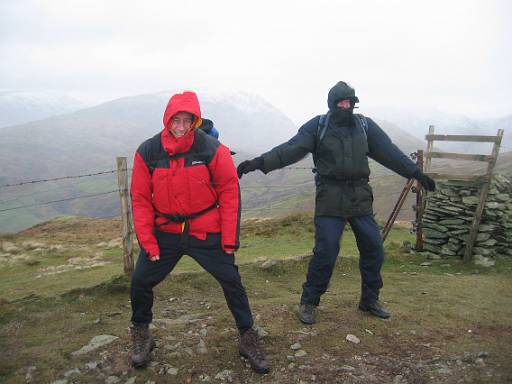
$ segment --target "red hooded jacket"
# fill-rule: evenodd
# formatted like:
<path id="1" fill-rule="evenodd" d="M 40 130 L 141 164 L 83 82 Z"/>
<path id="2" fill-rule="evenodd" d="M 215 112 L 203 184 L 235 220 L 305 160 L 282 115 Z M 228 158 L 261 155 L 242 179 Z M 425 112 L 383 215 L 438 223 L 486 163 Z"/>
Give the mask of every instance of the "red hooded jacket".
<path id="1" fill-rule="evenodd" d="M 166 222 L 165 218 L 154 215 L 158 212 L 170 215 L 190 215 L 204 210 L 217 203 L 218 207 L 210 210 L 196 218 L 189 220 L 189 234 L 204 241 L 208 233 L 220 233 L 223 251 L 233 251 L 239 248 L 240 194 L 237 174 L 229 149 L 199 129 L 193 129 L 184 136 L 177 139 L 168 129 L 172 116 L 179 112 L 187 112 L 194 115 L 194 128 L 201 125 L 201 114 L 198 100 L 195 92 L 185 92 L 171 97 L 165 111 L 163 119 L 164 129 L 158 134 L 142 143 L 135 154 L 131 185 L 132 206 L 135 230 L 140 245 L 151 257 L 161 253 L 153 231 L 156 225 Z M 159 226 L 158 230 L 171 233 L 183 233 L 183 223 L 172 222 Z"/>

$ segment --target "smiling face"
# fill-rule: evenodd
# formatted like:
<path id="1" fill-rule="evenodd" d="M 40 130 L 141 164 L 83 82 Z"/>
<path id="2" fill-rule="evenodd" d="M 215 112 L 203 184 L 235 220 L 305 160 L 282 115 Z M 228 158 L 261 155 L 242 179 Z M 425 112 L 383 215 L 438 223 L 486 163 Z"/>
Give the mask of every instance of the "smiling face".
<path id="1" fill-rule="evenodd" d="M 183 137 L 191 130 L 194 119 L 192 114 L 185 112 L 179 112 L 173 116 L 172 116 L 169 127 L 169 131 L 177 138 Z"/>

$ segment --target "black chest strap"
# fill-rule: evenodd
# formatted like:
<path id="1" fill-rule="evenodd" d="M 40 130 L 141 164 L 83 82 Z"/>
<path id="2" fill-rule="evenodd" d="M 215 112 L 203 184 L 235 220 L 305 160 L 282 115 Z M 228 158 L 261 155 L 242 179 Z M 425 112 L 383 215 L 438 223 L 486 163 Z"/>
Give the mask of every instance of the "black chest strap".
<path id="1" fill-rule="evenodd" d="M 185 247 L 188 243 L 189 233 L 189 220 L 199 217 L 208 212 L 219 207 L 216 201 L 215 203 L 208 207 L 200 211 L 190 214 L 177 214 L 173 215 L 160 212 L 155 210 L 155 219 L 158 217 L 162 217 L 166 219 L 166 221 L 162 223 L 155 225 L 154 230 L 155 232 L 162 226 L 172 223 L 184 223 L 181 240 L 181 244 Z"/>

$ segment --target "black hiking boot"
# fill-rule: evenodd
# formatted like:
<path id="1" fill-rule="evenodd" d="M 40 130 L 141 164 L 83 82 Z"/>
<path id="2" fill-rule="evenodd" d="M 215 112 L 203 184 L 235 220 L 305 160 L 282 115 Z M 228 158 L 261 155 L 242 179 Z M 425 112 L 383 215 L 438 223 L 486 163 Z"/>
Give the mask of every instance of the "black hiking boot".
<path id="1" fill-rule="evenodd" d="M 305 324 L 313 324 L 315 323 L 316 311 L 316 306 L 312 304 L 300 304 L 299 306 L 298 313 L 298 317 L 301 322 Z"/>
<path id="2" fill-rule="evenodd" d="M 130 327 L 132 340 L 132 365 L 136 368 L 140 368 L 146 366 L 150 359 L 150 352 L 155 348 L 155 342 L 153 338 L 150 333 L 148 325 L 134 325 Z"/>
<path id="3" fill-rule="evenodd" d="M 379 301 L 369 302 L 371 303 L 360 301 L 358 306 L 359 310 L 363 311 L 364 312 L 368 312 L 373 315 L 383 319 L 388 319 L 391 315 L 391 313 L 382 306 Z"/>
<path id="4" fill-rule="evenodd" d="M 243 333 L 240 337 L 239 352 L 241 356 L 247 358 L 253 370 L 258 373 L 264 374 L 269 372 L 269 366 L 264 353 L 262 349 L 258 345 L 258 336 L 256 331 L 251 328 Z"/>

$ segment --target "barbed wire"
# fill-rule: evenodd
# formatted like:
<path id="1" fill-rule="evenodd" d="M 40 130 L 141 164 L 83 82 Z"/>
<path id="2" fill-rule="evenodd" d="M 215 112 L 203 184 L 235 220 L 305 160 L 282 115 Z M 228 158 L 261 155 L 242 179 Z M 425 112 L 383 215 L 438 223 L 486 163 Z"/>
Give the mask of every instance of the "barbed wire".
<path id="1" fill-rule="evenodd" d="M 61 202 L 75 200 L 88 198 L 115 193 L 120 191 L 118 189 L 110 191 L 87 195 L 83 195 L 69 198 L 56 200 L 47 202 L 30 204 L 22 206 L 13 207 L 4 209 L 0 209 L 0 213 L 15 210 L 40 206 L 56 203 Z"/>
<path id="2" fill-rule="evenodd" d="M 31 180 L 13 184 L 8 184 L 0 185 L 0 188 L 9 187 L 20 186 L 28 184 L 33 184 L 47 182 L 57 181 L 61 180 L 76 179 L 80 178 L 96 176 L 98 175 L 109 174 L 117 172 L 117 170 L 108 170 L 110 171 L 106 171 L 77 175 L 69 176 L 65 176 L 47 179 Z"/>
<path id="3" fill-rule="evenodd" d="M 59 177 L 44 179 L 29 180 L 17 183 L 0 185 L 0 188 L 4 188 L 11 187 L 42 183 L 65 180 L 69 180 L 90 177 L 101 175 L 117 173 L 117 170 L 109 170 L 97 172 L 81 174 L 77 175 L 71 175 Z M 280 170 L 314 170 L 314 167 L 285 167 Z M 371 177 L 370 181 L 379 178 L 392 176 L 392 174 L 385 174 Z M 299 186 L 301 185 L 286 184 L 282 187 L 292 187 Z M 280 185 L 266 185 L 269 187 L 281 187 Z M 250 188 L 254 186 L 242 186 L 242 188 Z M 134 168 L 128 168 L 125 170 L 129 171 Z M 0 201 L 0 203 L 3 203 L 11 200 L 5 201 Z M 263 186 L 258 186 L 258 188 L 263 188 Z M 39 193 L 38 191 L 33 194 Z M 217 183 L 211 183 L 215 185 Z M 32 194 L 26 195 L 31 196 Z M 17 200 L 18 198 L 12 199 Z"/>
<path id="4" fill-rule="evenodd" d="M 15 193 L 14 197 L 7 199 L 0 200 L 0 204 L 6 204 L 15 201 L 23 200 L 27 200 L 32 197 L 45 194 L 50 194 L 57 191 L 63 192 L 64 190 L 62 185 L 58 185 L 51 188 L 45 189 L 39 190 L 41 189 L 32 190 L 32 192 L 23 194 Z M 67 185 L 65 190 L 76 189 L 80 189 L 81 186 L 88 182 L 86 179 L 76 182 L 70 185 Z M 117 187 L 117 184 L 112 185 L 113 188 Z"/>
<path id="5" fill-rule="evenodd" d="M 116 173 L 117 169 L 110 169 L 102 171 L 92 173 L 92 172 L 76 175 L 72 175 L 52 178 L 46 179 L 42 179 L 30 180 L 17 183 L 0 185 L 0 188 L 5 188 L 10 187 L 21 186 L 29 184 L 33 184 L 64 180 L 76 179 L 80 178 L 91 177 L 100 175 Z M 280 169 L 281 171 L 286 170 L 310 170 L 312 171 L 316 168 L 311 166 L 306 167 L 306 166 L 301 167 L 295 166 L 288 166 Z M 379 178 L 392 176 L 392 174 L 383 174 L 385 175 L 372 176 L 370 181 Z M 501 145 L 499 149 L 507 149 L 512 150 L 512 147 Z M 127 171 L 134 169 L 132 168 L 127 168 Z M 290 184 L 285 186 L 291 186 Z"/>
<path id="6" fill-rule="evenodd" d="M 61 202 L 94 197 L 104 195 L 111 194 L 119 191 L 118 188 L 110 191 L 87 195 L 83 195 L 74 197 L 61 199 L 45 202 L 36 203 L 1 209 L 0 208 L 0 213 L 10 211 L 35 207 Z M 293 188 L 313 186 L 314 184 L 314 179 L 305 183 L 297 184 L 284 184 L 276 185 L 254 186 L 244 186 L 240 189 L 276 188 Z M 19 185 L 38 182 L 42 182 L 69 179 L 74 179 L 88 177 L 116 172 L 118 170 L 111 170 L 100 172 L 80 175 L 72 176 L 67 176 L 58 178 L 41 180 L 29 182 L 19 183 Z M 262 207 L 260 208 L 254 208 L 243 211 L 252 211 L 283 209 L 291 209 L 286 207 Z M 393 196 L 402 192 L 400 191 L 388 193 L 388 196 Z M 392 176 L 390 175 L 380 175 L 372 178 L 372 179 Z"/>
<path id="7" fill-rule="evenodd" d="M 118 169 L 107 169 L 97 172 L 91 172 L 75 175 L 71 175 L 45 179 L 30 180 L 16 183 L 0 185 L 0 188 L 3 188 L 50 182 L 66 180 L 72 180 L 116 173 Z M 0 212 L 5 212 L 47 205 L 56 203 L 89 198 L 116 193 L 119 189 L 114 189 L 110 191 L 72 197 L 43 202 L 39 202 L 1 209 Z M 241 190 L 280 188 L 306 188 L 315 186 L 315 181 L 313 179 L 300 183 L 277 184 L 263 185 L 240 185 Z M 0 201 L 0 203 L 5 203 L 33 196 L 38 194 L 55 191 L 56 188 L 43 191 L 35 191 L 29 194 L 18 196 L 12 199 Z M 289 210 L 289 207 L 262 207 L 260 208 L 250 208 L 243 211 L 246 212 L 268 210 Z M 316 168 L 309 166 L 310 167 L 288 166 L 280 170 L 310 170 L 312 171 Z M 376 179 L 394 176 L 391 174 L 383 174 L 371 177 L 370 183 Z M 402 192 L 400 191 L 388 193 L 389 196 L 393 196 Z M 206 180 L 196 179 L 202 183 L 207 183 Z M 76 187 L 79 183 L 71 186 Z M 134 168 L 127 168 L 128 171 Z M 119 217 L 118 214 L 112 217 Z"/>
<path id="8" fill-rule="evenodd" d="M 47 202 L 37 203 L 14 207 L 4 209 L 0 209 L 0 213 L 10 211 L 22 209 L 30 208 L 47 205 L 55 203 L 89 198 L 94 197 L 106 195 L 114 193 L 119 192 L 119 189 L 88 195 L 84 195 L 68 198 L 55 200 Z M 282 207 L 274 206 L 272 207 L 250 208 L 242 210 L 242 213 L 258 212 L 263 211 L 288 210 L 294 207 Z M 103 218 L 109 218 L 120 217 L 120 213 L 112 216 L 100 217 Z M 399 191 L 388 194 L 388 196 L 395 196 L 402 192 Z"/>

